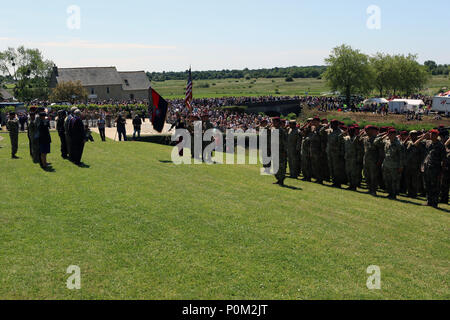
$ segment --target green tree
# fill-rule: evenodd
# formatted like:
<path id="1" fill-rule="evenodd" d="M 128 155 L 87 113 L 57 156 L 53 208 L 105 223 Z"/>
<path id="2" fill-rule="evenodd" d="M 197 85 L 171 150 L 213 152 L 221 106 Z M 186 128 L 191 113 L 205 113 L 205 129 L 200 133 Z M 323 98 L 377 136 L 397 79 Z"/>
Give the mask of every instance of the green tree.
<path id="1" fill-rule="evenodd" d="M 426 66 L 420 65 L 417 60 L 417 55 L 408 54 L 407 56 L 403 55 L 397 55 L 393 57 L 393 63 L 392 67 L 394 76 L 392 78 L 392 86 L 395 95 L 398 92 L 406 95 L 410 95 L 424 88 L 424 86 L 429 82 L 430 76 Z"/>
<path id="2" fill-rule="evenodd" d="M 438 67 L 437 63 L 435 61 L 427 60 L 429 61 L 425 61 L 424 65 L 425 65 L 430 72 L 431 72 Z"/>
<path id="3" fill-rule="evenodd" d="M 377 53 L 377 54 L 370 58 L 370 60 L 374 73 L 374 77 L 373 82 L 374 86 L 378 91 L 381 97 L 385 93 L 392 88 L 393 79 L 396 77 L 394 64 L 393 57 L 389 55 L 381 53 Z"/>
<path id="4" fill-rule="evenodd" d="M 370 92 L 372 86 L 373 70 L 369 62 L 369 57 L 358 50 L 353 49 L 347 45 L 343 45 L 333 49 L 331 54 L 325 61 L 328 67 L 326 73 L 325 71 L 324 76 L 332 90 L 334 91 L 338 90 L 345 95 L 347 104 L 350 104 L 352 94 L 362 93 L 363 94 Z"/>
<path id="5" fill-rule="evenodd" d="M 15 92 L 14 93 L 17 98 L 27 101 L 37 98 L 40 99 L 45 98 L 48 94 L 48 84 L 54 63 L 49 60 L 45 60 L 41 52 L 37 49 L 31 49 L 20 46 L 18 49 L 10 48 L 0 53 L 0 73 L 1 73 L 10 77 L 16 82 Z"/>
<path id="6" fill-rule="evenodd" d="M 56 88 L 53 89 L 50 95 L 50 100 L 53 102 L 67 102 L 71 101 L 73 103 L 76 101 L 87 100 L 88 95 L 87 91 L 83 87 L 81 81 L 74 82 L 68 81 L 66 82 L 61 82 L 57 84 Z"/>

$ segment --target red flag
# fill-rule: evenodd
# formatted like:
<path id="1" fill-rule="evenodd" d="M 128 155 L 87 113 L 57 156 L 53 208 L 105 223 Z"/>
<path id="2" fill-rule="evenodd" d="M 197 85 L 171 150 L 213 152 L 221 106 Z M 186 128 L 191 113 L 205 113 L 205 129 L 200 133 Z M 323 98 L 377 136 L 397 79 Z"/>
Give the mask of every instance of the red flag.
<path id="1" fill-rule="evenodd" d="M 161 133 L 163 131 L 166 121 L 167 113 L 168 109 L 168 105 L 167 101 L 162 98 L 156 91 L 151 88 L 150 88 L 149 92 L 151 101 L 152 101 L 153 106 L 152 119 L 153 128 L 157 131 Z"/>

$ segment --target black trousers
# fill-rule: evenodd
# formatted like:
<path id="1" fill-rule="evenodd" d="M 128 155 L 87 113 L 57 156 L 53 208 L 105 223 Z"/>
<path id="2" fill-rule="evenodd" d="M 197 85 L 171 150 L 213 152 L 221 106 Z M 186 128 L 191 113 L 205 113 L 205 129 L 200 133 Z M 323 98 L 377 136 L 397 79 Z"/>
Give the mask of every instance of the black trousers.
<path id="1" fill-rule="evenodd" d="M 82 142 L 76 141 L 78 142 L 72 142 L 72 160 L 75 164 L 79 165 L 81 162 L 83 152 L 84 148 L 84 141 Z"/>
<path id="2" fill-rule="evenodd" d="M 105 128 L 99 128 L 99 131 L 102 141 L 106 141 L 105 130 Z"/>
<path id="3" fill-rule="evenodd" d="M 61 144 L 61 155 L 63 158 L 67 158 L 68 156 L 68 150 L 67 146 L 66 137 L 64 132 L 58 132 Z"/>

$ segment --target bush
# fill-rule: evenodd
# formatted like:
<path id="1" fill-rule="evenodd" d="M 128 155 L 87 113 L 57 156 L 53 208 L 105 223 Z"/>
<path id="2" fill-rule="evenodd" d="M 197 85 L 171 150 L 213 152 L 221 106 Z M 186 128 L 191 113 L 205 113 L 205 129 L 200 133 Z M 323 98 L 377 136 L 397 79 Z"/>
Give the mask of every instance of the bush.
<path id="1" fill-rule="evenodd" d="M 210 87 L 209 83 L 200 83 L 195 86 L 198 88 L 208 88 Z"/>
<path id="2" fill-rule="evenodd" d="M 88 96 L 87 91 L 83 87 L 80 81 L 72 82 L 71 80 L 66 82 L 61 82 L 57 84 L 56 89 L 55 87 L 50 95 L 50 100 L 53 102 L 60 102 L 73 101 L 73 96 L 75 96 L 77 100 L 86 100 Z"/>
<path id="3" fill-rule="evenodd" d="M 294 79 L 290 76 L 288 77 L 286 77 L 285 81 L 288 82 L 294 82 Z"/>

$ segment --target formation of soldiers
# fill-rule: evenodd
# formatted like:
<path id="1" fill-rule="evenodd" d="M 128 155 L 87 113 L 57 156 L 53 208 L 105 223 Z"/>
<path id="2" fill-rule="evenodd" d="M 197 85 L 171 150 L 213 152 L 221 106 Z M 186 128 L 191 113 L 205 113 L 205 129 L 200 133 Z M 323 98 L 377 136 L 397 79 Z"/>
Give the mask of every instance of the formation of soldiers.
<path id="1" fill-rule="evenodd" d="M 449 184 L 450 142 L 448 130 L 442 127 L 428 132 L 421 131 L 399 132 L 394 128 L 369 126 L 361 128 L 356 124 L 349 127 L 337 120 L 332 120 L 329 124 L 327 119 L 314 118 L 310 119 L 301 127 L 294 120 L 288 124 L 277 117 L 272 119 L 273 128 L 279 129 L 280 133 L 279 153 L 280 157 L 280 169 L 276 176 L 276 184 L 284 185 L 287 167 L 289 164 L 290 178 L 297 179 L 302 173 L 304 182 L 313 180 L 321 185 L 326 181 L 332 182 L 333 187 L 341 188 L 343 184 L 348 184 L 348 189 L 356 191 L 365 179 L 370 195 L 376 196 L 378 190 L 386 190 L 390 199 L 396 199 L 399 194 L 403 193 L 412 198 L 416 198 L 420 195 L 427 197 L 427 205 L 437 208 L 439 202 L 448 204 Z M 261 128 L 269 128 L 265 121 L 261 123 Z"/>
<path id="2" fill-rule="evenodd" d="M 286 178 L 287 167 L 289 167 L 289 178 L 297 179 L 302 175 L 304 181 L 311 182 L 314 178 L 316 183 L 332 182 L 333 187 L 340 188 L 347 183 L 349 191 L 362 187 L 364 180 L 369 194 L 376 196 L 379 190 L 387 191 L 389 199 L 396 199 L 399 194 L 405 194 L 410 197 L 427 196 L 427 206 L 437 207 L 439 203 L 448 204 L 450 179 L 449 173 L 450 155 L 450 142 L 448 130 L 442 127 L 427 132 L 423 131 L 399 132 L 395 128 L 368 126 L 361 128 L 356 124 L 349 127 L 337 120 L 332 120 L 329 124 L 327 119 L 314 118 L 308 119 L 302 127 L 294 121 L 286 122 L 277 117 L 272 119 L 272 127 L 266 119 L 261 120 L 259 128 L 278 129 L 280 134 L 278 147 L 280 166 L 276 175 L 276 184 L 283 185 Z M 73 107 L 68 115 L 63 111 L 58 114 L 57 129 L 61 142 L 61 156 L 80 165 L 84 146 L 90 134 L 89 129 L 83 124 L 80 110 Z M 209 143 L 204 141 L 201 150 L 195 150 L 194 145 L 195 122 L 201 121 L 203 134 L 214 127 L 206 112 L 200 117 L 193 115 L 186 120 L 178 113 L 172 128 L 189 130 L 191 137 L 191 157 L 210 163 L 211 159 L 203 159 L 203 152 Z M 28 124 L 28 132 L 30 155 L 35 163 L 40 163 L 39 142 L 36 136 L 40 122 L 46 117 L 36 117 L 36 110 L 31 110 Z M 12 158 L 17 158 L 19 125 L 15 114 L 11 114 L 7 126 L 10 134 Z M 267 163 L 264 166 L 268 173 L 272 164 Z M 270 151 L 271 142 L 269 134 L 267 143 Z M 180 155 L 184 154 L 181 147 Z"/>

